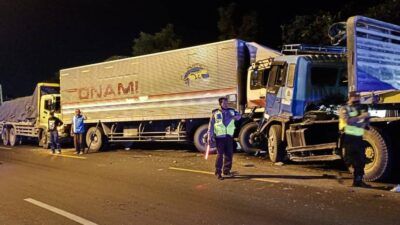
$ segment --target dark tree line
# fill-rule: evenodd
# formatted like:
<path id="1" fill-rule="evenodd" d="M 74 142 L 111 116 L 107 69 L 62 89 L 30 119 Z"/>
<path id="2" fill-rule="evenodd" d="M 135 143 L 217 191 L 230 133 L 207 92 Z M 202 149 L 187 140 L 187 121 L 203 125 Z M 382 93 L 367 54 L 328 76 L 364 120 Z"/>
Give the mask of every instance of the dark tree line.
<path id="1" fill-rule="evenodd" d="M 296 16 L 288 23 L 281 25 L 282 33 L 282 44 L 297 43 L 320 44 L 330 44 L 330 40 L 328 36 L 328 30 L 331 25 L 336 22 L 344 22 L 349 17 L 355 15 L 361 15 L 396 24 L 400 24 L 400 0 L 370 1 L 368 5 L 364 0 L 353 0 L 341 8 L 338 12 L 320 11 L 311 15 L 302 15 Z"/>

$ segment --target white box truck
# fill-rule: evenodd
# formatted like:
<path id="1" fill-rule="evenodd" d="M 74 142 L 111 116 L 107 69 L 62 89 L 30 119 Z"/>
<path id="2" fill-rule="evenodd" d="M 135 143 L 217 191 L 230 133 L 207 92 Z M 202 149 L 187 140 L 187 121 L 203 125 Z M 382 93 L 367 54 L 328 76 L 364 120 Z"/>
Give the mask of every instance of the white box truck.
<path id="1" fill-rule="evenodd" d="M 87 129 L 86 142 L 91 144 L 91 151 L 97 151 L 104 147 L 106 143 L 119 142 L 123 143 L 156 141 L 171 142 L 193 142 L 199 151 L 205 151 L 206 133 L 211 110 L 218 107 L 218 98 L 228 96 L 231 106 L 245 114 L 250 112 L 252 107 L 258 107 L 259 117 L 262 117 L 266 93 L 265 84 L 268 72 L 264 72 L 271 62 L 270 58 L 280 55 L 280 53 L 255 43 L 250 43 L 236 39 L 141 56 L 65 69 L 60 70 L 60 85 L 62 117 L 66 125 L 70 126 L 74 110 L 79 108 L 88 118 L 86 122 Z"/>

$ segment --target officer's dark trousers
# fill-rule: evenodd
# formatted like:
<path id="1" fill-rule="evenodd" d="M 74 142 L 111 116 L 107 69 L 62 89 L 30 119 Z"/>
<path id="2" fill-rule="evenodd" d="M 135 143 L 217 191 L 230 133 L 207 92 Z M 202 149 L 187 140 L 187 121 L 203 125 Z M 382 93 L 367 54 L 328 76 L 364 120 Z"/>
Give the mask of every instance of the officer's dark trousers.
<path id="1" fill-rule="evenodd" d="M 362 136 L 344 135 L 343 141 L 343 145 L 345 149 L 345 161 L 347 165 L 352 165 L 354 169 L 354 177 L 356 178 L 360 176 L 362 177 L 364 174 L 364 169 L 366 161 L 365 150 L 364 142 L 363 141 Z"/>
<path id="2" fill-rule="evenodd" d="M 76 152 L 79 153 L 84 151 L 83 144 L 83 134 L 81 133 L 75 133 L 74 136 L 74 144 Z"/>
<path id="3" fill-rule="evenodd" d="M 232 167 L 233 153 L 233 137 L 229 136 L 228 136 L 220 138 L 216 138 L 217 156 L 216 163 L 215 168 L 216 166 L 216 170 L 215 172 L 220 175 L 223 169 L 224 174 L 225 173 L 229 173 Z"/>

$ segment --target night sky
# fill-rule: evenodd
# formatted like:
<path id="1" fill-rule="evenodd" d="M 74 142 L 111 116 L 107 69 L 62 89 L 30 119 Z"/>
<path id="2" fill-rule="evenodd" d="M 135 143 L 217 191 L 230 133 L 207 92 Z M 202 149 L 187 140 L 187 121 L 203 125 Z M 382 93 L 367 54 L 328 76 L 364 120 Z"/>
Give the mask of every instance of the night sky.
<path id="1" fill-rule="evenodd" d="M 142 31 L 149 33 L 157 32 L 168 23 L 174 24 L 176 33 L 182 38 L 185 46 L 190 46 L 210 42 L 217 41 L 218 33 L 217 27 L 218 15 L 217 8 L 230 1 L 207 0 L 197 1 L 171 1 L 154 1 L 82 0 L 1 0 L 0 5 L 0 82 L 3 86 L 3 94 L 12 97 L 26 96 L 32 93 L 36 83 L 54 77 L 59 69 L 99 62 L 113 55 L 131 55 L 133 39 Z M 247 1 L 235 1 L 242 7 L 255 10 L 260 14 L 265 32 L 260 42 L 266 46 L 275 47 L 279 46 L 281 37 L 280 25 L 287 22 L 296 15 L 309 14 L 321 9 L 336 12 L 346 1 L 342 0 L 330 1 L 300 1 L 296 3 L 280 1 L 261 1 L 245 0 Z"/>

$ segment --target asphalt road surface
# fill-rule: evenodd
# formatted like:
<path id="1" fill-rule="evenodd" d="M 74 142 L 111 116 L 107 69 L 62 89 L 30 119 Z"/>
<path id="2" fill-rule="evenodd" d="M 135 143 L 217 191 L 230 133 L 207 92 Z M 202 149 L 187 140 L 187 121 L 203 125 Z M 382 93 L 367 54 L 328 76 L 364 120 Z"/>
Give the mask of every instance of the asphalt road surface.
<path id="1" fill-rule="evenodd" d="M 149 150 L 154 146 L 128 151 L 120 150 L 76 156 L 71 149 L 65 150 L 62 155 L 53 155 L 46 151 L 34 146 L 20 146 L 12 148 L 0 146 L 0 224 L 132 224 L 180 224 L 184 225 L 207 224 L 308 224 L 364 224 L 400 224 L 400 194 L 389 192 L 390 184 L 374 183 L 372 189 L 350 188 L 351 180 L 350 174 L 333 169 L 309 165 L 275 165 L 264 159 L 239 154 L 235 155 L 234 169 L 237 173 L 236 177 L 219 181 L 213 174 L 214 155 L 205 161 L 202 155 L 182 149 L 176 150 L 167 144 L 158 150 Z"/>

